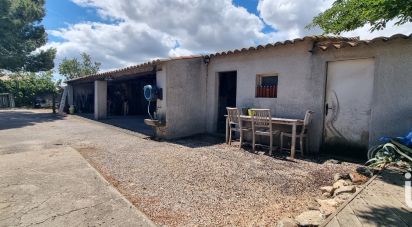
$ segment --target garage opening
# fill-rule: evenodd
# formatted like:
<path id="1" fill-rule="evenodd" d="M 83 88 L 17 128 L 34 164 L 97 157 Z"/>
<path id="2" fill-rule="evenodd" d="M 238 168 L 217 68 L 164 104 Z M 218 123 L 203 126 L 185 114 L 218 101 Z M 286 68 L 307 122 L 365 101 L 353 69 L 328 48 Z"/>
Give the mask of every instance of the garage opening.
<path id="1" fill-rule="evenodd" d="M 77 113 L 82 114 L 93 114 L 94 112 L 94 84 L 92 81 L 91 83 L 77 84 L 73 86 L 73 100 L 75 108 Z M 66 99 L 67 107 L 68 105 L 67 99 Z"/>
<path id="2" fill-rule="evenodd" d="M 156 74 L 152 73 L 145 75 L 127 76 L 127 78 L 122 79 L 108 80 L 107 93 L 107 119 L 101 120 L 103 122 L 134 131 L 150 136 L 153 134 L 153 130 L 144 123 L 144 119 L 149 117 L 148 112 L 148 101 L 144 98 L 143 87 L 146 85 L 156 85 Z M 150 103 L 150 112 L 153 116 L 156 109 L 156 101 Z"/>
<path id="3" fill-rule="evenodd" d="M 142 76 L 134 79 L 109 81 L 108 84 L 108 104 L 107 106 L 108 116 L 132 116 L 141 115 L 148 116 L 147 110 L 148 102 L 145 100 L 143 92 L 143 87 L 148 84 L 152 85 L 156 84 L 156 75 L 148 75 L 146 76 Z M 151 115 L 155 110 L 156 106 L 156 102 L 152 102 L 150 107 Z"/>

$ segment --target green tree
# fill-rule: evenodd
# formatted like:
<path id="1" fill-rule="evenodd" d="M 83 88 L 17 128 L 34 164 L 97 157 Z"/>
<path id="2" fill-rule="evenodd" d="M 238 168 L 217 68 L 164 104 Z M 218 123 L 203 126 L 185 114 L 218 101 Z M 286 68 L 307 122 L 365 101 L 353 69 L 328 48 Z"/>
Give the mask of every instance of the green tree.
<path id="1" fill-rule="evenodd" d="M 330 8 L 316 16 L 308 27 L 318 26 L 323 29 L 325 33 L 330 33 L 339 34 L 346 31 L 351 31 L 361 27 L 367 24 L 371 25 L 371 31 L 380 30 L 386 27 L 387 22 L 394 20 L 396 21 L 395 25 L 400 25 L 405 23 L 412 22 L 412 0 L 336 0 Z"/>
<path id="2" fill-rule="evenodd" d="M 53 76 L 51 70 L 46 72 L 39 73 L 27 72 L 19 72 L 9 75 L 8 74 L 8 79 L 0 80 L 0 93 L 11 93 L 14 95 L 15 103 L 17 107 L 28 106 L 33 106 L 34 103 L 37 96 L 50 94 L 51 95 L 55 95 L 58 91 L 58 85 L 53 80 Z"/>
<path id="3" fill-rule="evenodd" d="M 101 63 L 92 61 L 91 56 L 86 53 L 82 53 L 81 56 L 81 60 L 80 62 L 77 58 L 69 59 L 63 59 L 59 66 L 59 73 L 64 76 L 67 80 L 73 79 L 86 76 L 89 75 L 95 74 L 99 71 L 101 64 Z"/>
<path id="4" fill-rule="evenodd" d="M 47 35 L 44 28 L 40 23 L 45 15 L 44 0 L 0 0 L 0 70 L 6 70 L 14 72 L 19 71 L 28 71 L 33 72 L 46 71 L 51 69 L 55 66 L 53 62 L 56 54 L 56 50 L 52 48 L 45 50 L 38 50 L 47 43 Z"/>

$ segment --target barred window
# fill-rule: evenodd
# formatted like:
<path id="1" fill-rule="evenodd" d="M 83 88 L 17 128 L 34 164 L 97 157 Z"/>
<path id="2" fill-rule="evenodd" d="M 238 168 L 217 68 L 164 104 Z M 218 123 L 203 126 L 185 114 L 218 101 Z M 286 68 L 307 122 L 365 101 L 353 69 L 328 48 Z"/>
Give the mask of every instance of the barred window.
<path id="1" fill-rule="evenodd" d="M 278 75 L 272 75 L 257 75 L 256 80 L 256 97 L 265 98 L 275 98 L 277 97 L 278 79 Z"/>

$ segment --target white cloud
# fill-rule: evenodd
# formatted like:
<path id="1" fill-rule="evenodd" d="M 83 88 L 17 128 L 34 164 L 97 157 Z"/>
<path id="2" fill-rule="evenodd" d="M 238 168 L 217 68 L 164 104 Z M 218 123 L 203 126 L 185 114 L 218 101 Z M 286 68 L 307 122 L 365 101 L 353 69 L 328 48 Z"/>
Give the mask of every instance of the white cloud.
<path id="1" fill-rule="evenodd" d="M 68 26 L 69 27 L 48 32 L 64 41 L 47 44 L 58 49 L 57 64 L 64 57 L 78 57 L 80 52 L 84 51 L 91 54 L 93 58 L 102 63 L 103 70 L 111 69 L 139 63 L 156 58 L 204 53 L 244 47 L 259 44 L 322 33 L 321 29 L 305 30 L 305 26 L 310 23 L 313 17 L 330 6 L 334 0 L 259 0 L 258 7 L 259 15 L 249 13 L 246 9 L 233 5 L 232 0 L 150 0 L 104 0 L 71 0 L 82 7 L 90 7 L 96 9 L 101 17 L 111 22 L 106 24 L 102 22 L 85 22 Z M 407 33 L 412 31 L 412 24 L 397 28 L 390 26 L 386 30 L 371 34 L 364 28 L 341 35 L 360 36 L 364 38 L 370 38 L 379 35 L 390 35 L 396 33 Z M 278 31 L 265 34 L 263 31 L 266 23 Z"/>
<path id="2" fill-rule="evenodd" d="M 134 64 L 153 58 L 161 57 L 171 49 L 175 44 L 173 38 L 166 34 L 150 28 L 146 24 L 131 22 L 122 22 L 118 24 L 88 23 L 80 23 L 61 30 L 49 32 L 54 36 L 61 37 L 66 41 L 59 43 L 51 43 L 50 45 L 58 49 L 58 61 L 65 57 L 69 58 L 78 57 L 80 52 L 87 52 L 96 60 L 103 63 L 104 69 L 110 69 L 122 66 Z"/>
<path id="3" fill-rule="evenodd" d="M 410 35 L 412 32 L 412 23 L 405 24 L 398 26 L 395 25 L 395 21 L 390 21 L 392 22 L 387 23 L 386 28 L 382 30 L 371 32 L 370 31 L 370 26 L 368 25 L 350 32 L 345 32 L 340 35 L 345 36 L 358 36 L 362 39 L 372 39 L 376 37 L 383 36 L 387 37 L 396 34 L 403 34 Z"/>
<path id="4" fill-rule="evenodd" d="M 170 50 L 168 55 L 171 57 L 188 56 L 193 55 L 193 52 L 189 50 L 181 48 L 175 48 Z"/>
<path id="5" fill-rule="evenodd" d="M 334 0 L 292 0 L 294 1 L 286 0 L 259 0 L 258 6 L 258 10 L 263 21 L 279 31 L 279 35 L 285 39 L 291 39 L 308 35 L 321 34 L 323 33 L 320 28 L 316 28 L 308 30 L 304 27 L 309 24 L 316 15 L 331 7 Z M 363 39 L 370 39 L 379 36 L 390 36 L 399 33 L 410 34 L 412 31 L 412 23 L 401 25 L 403 26 L 394 26 L 394 22 L 388 23 L 387 28 L 383 30 L 371 33 L 369 25 L 351 32 L 347 32 L 340 34 L 343 36 L 359 36 Z"/>
<path id="6" fill-rule="evenodd" d="M 269 36 L 263 33 L 264 24 L 258 16 L 250 13 L 244 8 L 234 6 L 231 0 L 179 0 L 175 1 L 161 0 L 137 0 L 133 1 L 123 0 L 72 0 L 77 4 L 84 7 L 94 7 L 101 17 L 114 22 L 110 24 L 98 23 L 82 23 L 73 25 L 67 28 L 54 31 L 50 31 L 51 35 L 62 38 L 63 42 L 50 44 L 58 48 L 58 58 L 73 57 L 83 50 L 91 54 L 96 60 L 101 61 L 103 69 L 109 69 L 142 62 L 157 57 L 178 56 L 196 53 L 203 53 L 219 51 L 253 45 L 263 42 L 269 42 Z"/>
<path id="7" fill-rule="evenodd" d="M 296 0 L 292 1 L 288 0 L 259 0 L 258 6 L 258 10 L 262 19 L 269 25 L 283 33 L 289 39 L 300 37 L 311 34 L 320 34 L 323 32 L 318 28 L 308 30 L 304 27 L 311 22 L 314 16 L 328 8 L 332 4 L 333 0 Z"/>

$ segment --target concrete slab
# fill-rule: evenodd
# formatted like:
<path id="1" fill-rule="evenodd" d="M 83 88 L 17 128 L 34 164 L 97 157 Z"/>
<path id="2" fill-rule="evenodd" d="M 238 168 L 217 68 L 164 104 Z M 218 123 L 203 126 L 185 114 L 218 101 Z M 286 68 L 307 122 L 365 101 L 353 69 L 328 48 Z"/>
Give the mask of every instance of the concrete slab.
<path id="1" fill-rule="evenodd" d="M 44 145 L 38 144 L 34 146 L 27 146 L 28 150 L 22 148 L 17 152 L 12 152 L 0 155 L 0 226 L 29 226 L 33 225 L 52 226 L 155 226 L 144 214 L 139 211 L 93 169 L 77 151 L 67 146 L 57 145 Z M 14 146 L 8 146 L 9 150 Z"/>

